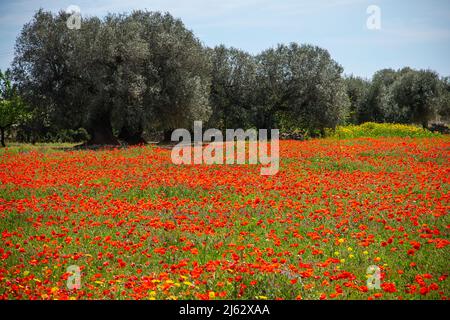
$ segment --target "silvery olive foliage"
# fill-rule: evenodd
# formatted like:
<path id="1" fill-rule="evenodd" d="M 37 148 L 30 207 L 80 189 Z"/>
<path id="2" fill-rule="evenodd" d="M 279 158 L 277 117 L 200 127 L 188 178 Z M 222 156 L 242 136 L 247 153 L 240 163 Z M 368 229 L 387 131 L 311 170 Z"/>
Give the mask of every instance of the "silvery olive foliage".
<path id="1" fill-rule="evenodd" d="M 399 70 L 385 69 L 376 72 L 371 80 L 343 75 L 343 68 L 332 58 L 327 50 L 312 45 L 282 44 L 255 55 L 222 45 L 207 49 L 182 22 L 168 14 L 138 10 L 128 14 L 109 14 L 103 18 L 78 16 L 80 24 L 72 28 L 67 27 L 70 14 L 63 12 L 55 14 L 39 9 L 30 22 L 25 24 L 16 42 L 12 73 L 15 86 L 29 109 L 30 118 L 27 125 L 33 131 L 41 132 L 46 127 L 60 130 L 86 128 L 91 137 L 87 144 L 117 144 L 119 139 L 131 144 L 141 143 L 145 132 L 164 132 L 167 140 L 173 130 L 179 128 L 191 129 L 194 121 L 204 121 L 210 128 L 227 129 L 248 128 L 271 129 L 300 132 L 306 136 L 324 135 L 326 128 L 334 128 L 337 124 L 373 122 L 417 123 L 426 126 L 435 118 L 449 119 L 449 79 L 441 79 L 434 71 L 405 68 Z"/>
<path id="2" fill-rule="evenodd" d="M 109 14 L 103 20 L 96 17 L 82 17 L 81 29 L 70 29 L 65 25 L 69 15 L 63 12 L 52 14 L 39 9 L 31 22 L 26 24 L 17 40 L 13 71 L 22 94 L 34 107 L 49 114 L 54 125 L 64 127 L 74 127 L 85 126 L 91 135 L 91 144 L 117 143 L 113 132 L 120 132 L 125 139 L 139 136 L 146 127 L 154 127 L 163 130 L 185 126 L 196 120 L 207 120 L 212 112 L 209 103 L 209 61 L 205 51 L 198 39 L 181 22 L 170 15 L 143 11 L 136 11 L 130 14 Z"/>

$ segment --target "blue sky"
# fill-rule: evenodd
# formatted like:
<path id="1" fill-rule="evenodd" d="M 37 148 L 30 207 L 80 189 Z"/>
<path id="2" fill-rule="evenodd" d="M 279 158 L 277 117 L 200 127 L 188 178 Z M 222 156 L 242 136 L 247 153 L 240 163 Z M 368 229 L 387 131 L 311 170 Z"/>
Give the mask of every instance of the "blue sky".
<path id="1" fill-rule="evenodd" d="M 293 42 L 314 44 L 328 49 L 334 59 L 343 66 L 346 74 L 353 74 L 364 77 L 371 77 L 375 71 L 388 67 L 396 69 L 406 66 L 417 68 L 429 68 L 450 77 L 450 0 L 307 0 L 183 0 L 109 0 L 105 1 L 83 0 L 58 1 L 52 0 L 20 0 L 10 1 L 0 0 L 0 69 L 5 70 L 12 61 L 15 41 L 24 23 L 30 20 L 34 12 L 40 7 L 55 12 L 66 9 L 70 5 L 76 5 L 80 7 L 82 15 L 93 15 L 102 16 L 109 12 L 127 12 L 137 9 L 167 11 L 183 20 L 187 27 L 192 30 L 206 45 L 213 46 L 221 43 L 243 49 L 252 53 L 257 53 L 276 44 Z M 369 5 L 377 5 L 381 10 L 381 30 L 369 30 L 365 24 L 369 16 L 366 11 Z"/>

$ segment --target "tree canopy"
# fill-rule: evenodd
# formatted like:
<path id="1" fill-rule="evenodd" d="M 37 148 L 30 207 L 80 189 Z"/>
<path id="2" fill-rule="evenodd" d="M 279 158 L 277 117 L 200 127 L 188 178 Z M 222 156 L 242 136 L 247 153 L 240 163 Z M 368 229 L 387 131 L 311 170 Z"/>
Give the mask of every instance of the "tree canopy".
<path id="1" fill-rule="evenodd" d="M 169 129 L 185 126 L 195 120 L 207 120 L 210 114 L 208 99 L 209 75 L 209 65 L 207 56 L 199 40 L 177 19 L 168 14 L 138 11 L 128 15 L 109 14 L 103 19 L 83 17 L 81 30 L 72 30 L 66 27 L 67 13 L 61 12 L 56 15 L 40 10 L 35 15 L 32 21 L 25 25 L 16 43 L 16 53 L 13 66 L 16 81 L 24 97 L 36 108 L 50 114 L 52 123 L 57 126 L 68 127 L 86 127 L 91 136 L 90 144 L 118 144 L 113 131 L 118 131 L 125 140 L 137 141 L 144 128 L 153 126 L 162 129 Z"/>
<path id="2" fill-rule="evenodd" d="M 2 147 L 5 147 L 5 134 L 7 129 L 25 119 L 27 114 L 24 103 L 20 97 L 17 93 L 11 82 L 10 75 L 9 71 L 4 73 L 0 69 L 0 142 Z"/>
<path id="3" fill-rule="evenodd" d="M 323 135 L 326 128 L 332 128 L 341 123 L 383 122 L 416 123 L 427 127 L 431 119 L 450 119 L 450 87 L 448 78 L 440 78 L 434 71 L 405 68 L 400 70 L 384 69 L 376 72 L 371 80 L 343 75 L 343 68 L 332 58 L 327 50 L 313 45 L 281 44 L 255 55 L 222 45 L 212 48 L 205 47 L 183 23 L 170 15 L 157 12 L 135 11 L 129 14 L 108 14 L 105 18 L 83 17 L 81 29 L 69 29 L 66 24 L 69 14 L 62 12 L 54 14 L 40 9 L 23 28 L 16 42 L 15 57 L 12 66 L 12 80 L 30 115 L 24 128 L 44 133 L 46 128 L 57 130 L 78 130 L 85 127 L 91 137 L 87 144 L 119 144 L 119 139 L 129 144 L 144 143 L 143 134 L 150 131 L 164 132 L 167 139 L 175 128 L 192 128 L 194 121 L 203 121 L 216 128 L 257 128 L 290 130 L 297 129 L 311 136 Z M 4 98 L 2 104 L 4 115 L 20 109 L 18 101 Z"/>
<path id="4" fill-rule="evenodd" d="M 274 115 L 278 114 L 289 118 L 302 128 L 308 131 L 313 135 L 318 131 L 323 134 L 324 128 L 333 128 L 342 120 L 349 105 L 342 76 L 342 67 L 330 57 L 329 52 L 317 46 L 292 44 L 288 45 L 280 45 L 274 49 L 266 50 L 257 57 L 258 64 L 257 79 L 260 95 L 258 101 L 258 105 L 260 117 L 259 124 L 270 128 L 274 127 Z"/>

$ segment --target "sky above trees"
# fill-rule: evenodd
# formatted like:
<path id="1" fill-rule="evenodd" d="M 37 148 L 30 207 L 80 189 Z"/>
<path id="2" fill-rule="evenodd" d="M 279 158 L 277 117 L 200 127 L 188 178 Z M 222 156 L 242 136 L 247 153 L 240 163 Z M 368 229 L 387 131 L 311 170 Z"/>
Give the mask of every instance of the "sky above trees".
<path id="1" fill-rule="evenodd" d="M 188 1 L 176 0 L 109 0 L 105 1 L 83 0 L 58 1 L 54 0 L 27 0 L 5 1 L 1 0 L 0 5 L 0 69 L 6 69 L 12 61 L 15 41 L 24 23 L 30 21 L 35 11 L 40 7 L 55 12 L 66 9 L 70 5 L 76 5 L 80 7 L 82 15 L 101 16 L 109 12 L 129 12 L 136 9 L 167 11 L 179 18 L 208 46 L 222 44 L 239 48 L 255 54 L 279 43 L 299 42 L 313 44 L 327 49 L 333 58 L 343 66 L 345 74 L 352 74 L 364 77 L 371 77 L 377 70 L 388 67 L 398 69 L 407 66 L 419 69 L 431 68 L 444 76 L 450 76 L 450 0 L 411 1 L 403 0 L 317 0 L 313 1 L 291 0 L 192 0 Z M 377 5 L 381 10 L 381 30 L 369 30 L 365 24 L 370 15 L 366 12 L 368 5 Z"/>

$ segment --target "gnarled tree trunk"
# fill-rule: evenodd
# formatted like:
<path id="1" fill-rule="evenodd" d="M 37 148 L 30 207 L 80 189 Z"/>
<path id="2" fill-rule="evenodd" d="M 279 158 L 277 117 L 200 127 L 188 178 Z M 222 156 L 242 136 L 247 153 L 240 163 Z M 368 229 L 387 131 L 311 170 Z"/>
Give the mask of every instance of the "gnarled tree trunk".
<path id="1" fill-rule="evenodd" d="M 129 145 L 135 145 L 148 144 L 142 136 L 143 130 L 144 129 L 140 128 L 135 132 L 130 131 L 129 127 L 126 125 L 124 125 L 121 130 L 119 135 L 119 139 L 123 140 L 125 142 Z"/>
<path id="2" fill-rule="evenodd" d="M 115 136 L 114 136 L 111 123 L 110 116 L 109 114 L 98 114 L 92 118 L 88 127 L 88 132 L 91 136 L 90 140 L 86 144 L 87 146 L 100 145 L 121 145 Z"/>

